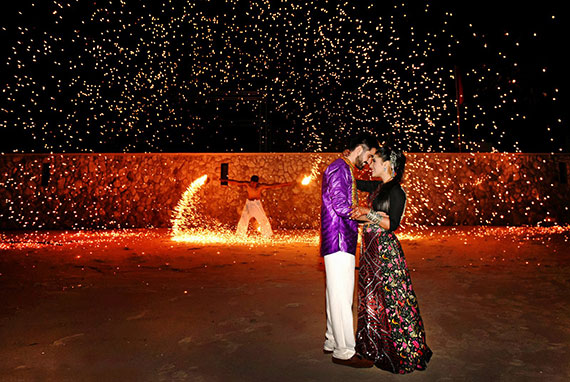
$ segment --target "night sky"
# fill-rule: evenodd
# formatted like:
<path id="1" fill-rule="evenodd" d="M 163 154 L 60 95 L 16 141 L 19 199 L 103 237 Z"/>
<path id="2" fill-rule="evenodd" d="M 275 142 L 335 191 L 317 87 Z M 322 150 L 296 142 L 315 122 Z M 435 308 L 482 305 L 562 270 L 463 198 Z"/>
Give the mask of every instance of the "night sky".
<path id="1" fill-rule="evenodd" d="M 567 15 L 560 11 L 560 1 L 544 0 L 531 6 L 510 0 L 467 2 L 448 1 L 376 2 L 195 1 L 23 1 L 3 11 L 0 32 L 1 42 L 0 152 L 186 152 L 337 151 L 343 149 L 347 136 L 367 129 L 377 133 L 382 141 L 412 152 L 487 152 L 569 152 L 567 76 L 563 55 L 568 43 Z M 460 123 L 461 144 L 458 140 L 456 75 L 460 76 L 463 92 Z"/>

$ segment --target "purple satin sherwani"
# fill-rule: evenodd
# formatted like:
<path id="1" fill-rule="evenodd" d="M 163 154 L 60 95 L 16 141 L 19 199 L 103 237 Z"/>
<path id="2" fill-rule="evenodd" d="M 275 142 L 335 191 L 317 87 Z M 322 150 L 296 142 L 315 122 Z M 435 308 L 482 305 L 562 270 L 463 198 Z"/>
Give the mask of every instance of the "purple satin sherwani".
<path id="1" fill-rule="evenodd" d="M 323 174 L 322 185 L 321 223 L 320 248 L 321 256 L 325 256 L 340 251 L 355 254 L 356 250 L 358 234 L 358 222 L 349 218 L 352 205 L 352 194 L 353 180 L 349 166 L 343 159 L 339 158 L 329 165 Z"/>

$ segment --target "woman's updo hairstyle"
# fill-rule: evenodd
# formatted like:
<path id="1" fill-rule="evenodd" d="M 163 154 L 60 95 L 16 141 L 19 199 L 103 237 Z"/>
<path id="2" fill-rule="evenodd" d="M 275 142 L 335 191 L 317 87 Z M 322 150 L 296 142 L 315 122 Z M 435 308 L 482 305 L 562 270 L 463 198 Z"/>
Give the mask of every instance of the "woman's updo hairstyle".
<path id="1" fill-rule="evenodd" d="M 387 183 L 400 183 L 403 177 L 404 172 L 405 168 L 406 158 L 404 154 L 399 150 L 395 149 L 385 146 L 378 149 L 376 154 L 381 157 L 383 161 L 390 161 L 390 162 L 395 173 L 394 179 Z"/>

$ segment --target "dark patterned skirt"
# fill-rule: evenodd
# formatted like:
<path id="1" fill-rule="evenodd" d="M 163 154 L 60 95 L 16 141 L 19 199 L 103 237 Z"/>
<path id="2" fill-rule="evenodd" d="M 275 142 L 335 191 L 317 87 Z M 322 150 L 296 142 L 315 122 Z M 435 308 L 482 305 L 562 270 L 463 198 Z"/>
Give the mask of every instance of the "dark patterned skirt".
<path id="1" fill-rule="evenodd" d="M 356 338 L 356 351 L 366 358 L 374 361 L 376 366 L 384 370 L 401 374 L 425 369 L 433 353 L 426 343 L 423 323 L 401 245 L 395 234 L 381 230 L 378 225 L 367 225 L 363 231 L 363 249 L 359 260 L 358 323 Z"/>

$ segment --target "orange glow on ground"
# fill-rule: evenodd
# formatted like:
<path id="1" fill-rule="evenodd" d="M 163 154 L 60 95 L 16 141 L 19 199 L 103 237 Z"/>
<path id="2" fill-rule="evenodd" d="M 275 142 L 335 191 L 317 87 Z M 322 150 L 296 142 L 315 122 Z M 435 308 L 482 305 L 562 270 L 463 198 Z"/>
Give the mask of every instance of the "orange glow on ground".
<path id="1" fill-rule="evenodd" d="M 136 229 L 124 229 L 120 230 L 106 230 L 90 231 L 86 230 L 74 231 L 7 231 L 0 233 L 0 250 L 19 249 L 38 249 L 50 247 L 72 248 L 90 246 L 103 246 L 116 243 L 118 241 L 127 239 L 135 241 L 153 239 L 160 236 L 160 230 Z"/>
<path id="2" fill-rule="evenodd" d="M 520 246 L 530 243 L 543 245 L 549 247 L 555 237 L 566 243 L 570 242 L 570 226 L 536 227 L 459 226 L 455 227 L 413 227 L 407 226 L 397 231 L 397 235 L 405 247 L 407 242 L 430 240 L 446 240 L 454 237 L 460 239 L 464 245 L 478 245 L 483 239 L 490 239 L 515 243 Z M 165 237 L 165 229 L 124 229 L 120 230 L 82 231 L 5 231 L 0 234 L 0 250 L 55 248 L 79 248 L 88 246 L 97 247 L 111 246 L 122 241 L 138 242 Z M 221 231 L 202 229 L 175 235 L 169 230 L 169 237 L 166 243 L 171 242 L 210 245 L 235 245 L 256 246 L 289 245 L 299 244 L 310 246 L 319 246 L 319 230 L 276 230 L 272 238 L 264 238 L 254 231 L 249 236 L 243 237 L 236 236 L 233 230 Z"/>

